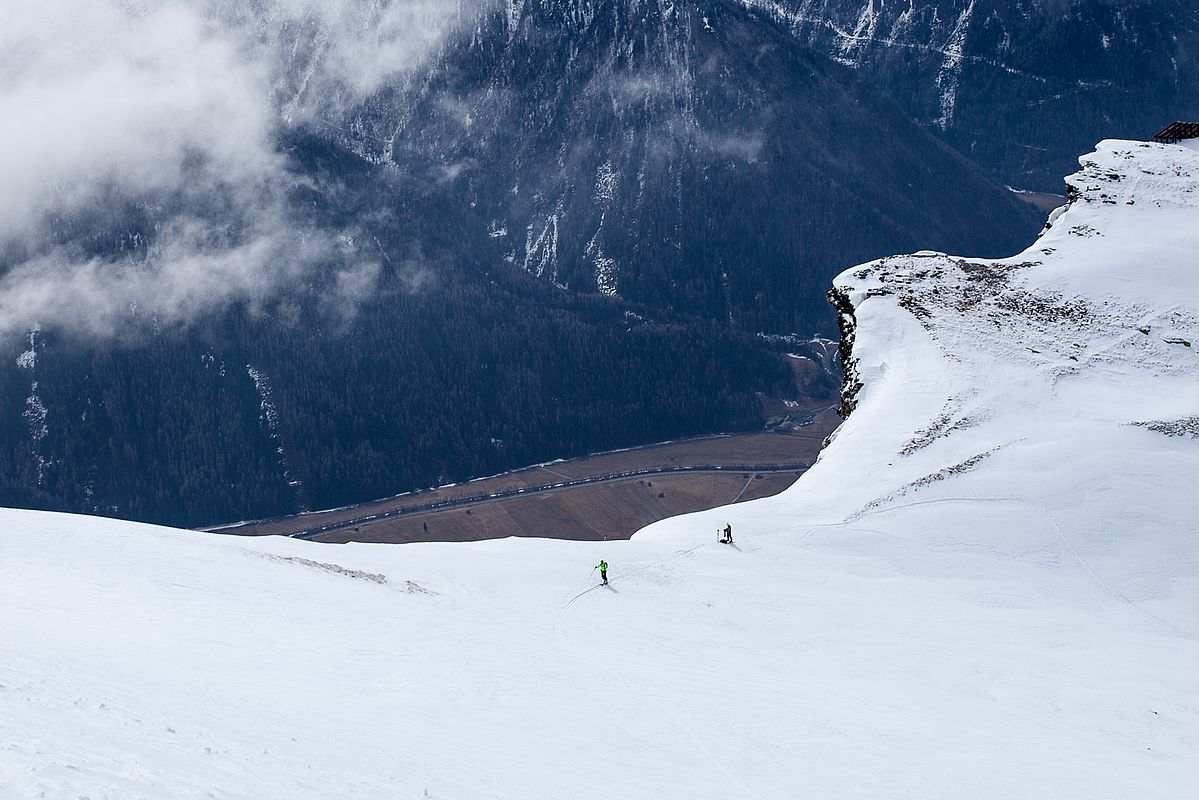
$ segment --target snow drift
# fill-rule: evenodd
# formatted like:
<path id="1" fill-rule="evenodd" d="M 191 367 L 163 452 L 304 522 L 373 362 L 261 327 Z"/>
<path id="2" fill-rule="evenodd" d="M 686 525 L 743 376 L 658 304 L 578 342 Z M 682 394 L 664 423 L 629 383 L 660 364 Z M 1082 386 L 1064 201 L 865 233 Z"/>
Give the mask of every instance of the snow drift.
<path id="1" fill-rule="evenodd" d="M 1199 153 L 1183 147 L 1105 141 L 1071 180 L 1075 199 L 1031 249 L 1009 260 L 981 261 L 928 253 L 883 259 L 842 274 L 835 292 L 852 335 L 849 417 L 818 464 L 783 496 L 657 523 L 626 543 L 583 543 L 521 540 L 394 547 L 223 538 L 105 520 L 14 511 L 0 512 L 0 796 L 120 798 L 1013 798 L 1189 798 L 1199 766 L 1199 503 L 1193 490 L 1199 471 L 1199 275 Z M 591 588 L 600 557 L 610 562 L 611 588 Z M 736 544 L 718 545 L 715 530 L 732 522 Z"/>

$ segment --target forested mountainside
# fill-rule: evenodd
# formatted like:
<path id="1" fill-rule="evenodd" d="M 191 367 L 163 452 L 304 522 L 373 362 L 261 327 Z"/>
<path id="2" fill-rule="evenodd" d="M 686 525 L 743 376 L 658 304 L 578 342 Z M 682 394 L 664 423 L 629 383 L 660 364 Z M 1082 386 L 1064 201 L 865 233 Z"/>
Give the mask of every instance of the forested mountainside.
<path id="1" fill-rule="evenodd" d="M 1040 220 L 964 159 L 934 141 L 892 102 L 855 73 L 802 47 L 779 24 L 730 0 L 675 4 L 605 0 L 590 2 L 544 0 L 485 7 L 475 24 L 452 39 L 410 91 L 383 90 L 335 120 L 336 137 L 365 156 L 444 183 L 480 213 L 514 266 L 568 288 L 614 294 L 656 307 L 699 313 L 747 330 L 831 331 L 823 296 L 832 275 L 844 264 L 889 252 L 923 246 L 953 251 L 1014 252 L 1036 231 Z"/>
<path id="2" fill-rule="evenodd" d="M 1017 251 L 1041 225 L 1035 213 L 920 126 L 855 71 L 811 52 L 776 19 L 728 0 L 674 6 L 628 0 L 462 5 L 453 24 L 412 62 L 363 88 L 343 78 L 346 57 L 395 6 L 367 3 L 311 11 L 299 22 L 268 1 L 224 10 L 249 17 L 252 40 L 219 50 L 226 61 L 258 45 L 284 55 L 275 67 L 238 72 L 219 87 L 246 91 L 227 109 L 225 93 L 207 97 L 178 132 L 128 94 L 123 101 L 180 140 L 163 153 L 138 116 L 92 154 L 99 163 L 131 139 L 137 148 L 105 172 L 96 163 L 50 173 L 68 191 L 13 237 L 0 225 L 0 331 L 6 334 L 0 373 L 0 504 L 102 513 L 179 525 L 198 525 L 339 505 L 554 458 L 693 434 L 747 429 L 762 423 L 757 391 L 796 397 L 832 386 L 794 387 L 781 351 L 836 330 L 824 297 L 829 280 L 848 263 L 923 246 L 1000 255 Z M 145 70 L 191 45 L 183 36 L 171 50 L 136 57 L 121 70 Z M 211 42 L 189 90 L 213 84 Z M 125 23 L 148 24 L 136 9 L 122 9 L 110 37 L 124 37 Z M 262 101 L 247 88 L 261 73 L 273 76 Z M 123 106 L 95 111 L 110 128 Z M 96 172 L 89 195 L 74 184 Z M 134 25 L 133 50 L 147 42 Z"/>
<path id="3" fill-rule="evenodd" d="M 329 300 L 341 291 L 338 274 L 317 277 L 259 307 L 240 306 L 182 329 L 157 325 L 149 313 L 135 315 L 115 341 L 93 342 L 54 327 L 33 332 L 0 363 L 0 503 L 198 525 L 333 506 L 506 469 L 554 457 L 708 432 L 758 427 L 762 419 L 756 391 L 796 396 L 783 351 L 805 352 L 802 342 L 773 343 L 694 316 L 661 314 L 600 296 L 564 292 L 505 264 L 481 227 L 464 224 L 470 214 L 439 197 L 420 194 L 396 172 L 372 168 L 349 154 L 302 137 L 288 144 L 304 174 L 338 176 L 297 191 L 294 202 L 314 230 L 356 220 L 358 239 L 382 257 L 377 281 L 352 311 Z M 825 383 L 804 387 L 817 394 L 835 390 L 831 373 Z"/>
<path id="4" fill-rule="evenodd" d="M 1016 188 L 1061 192 L 1061 176 L 1072 171 L 1078 155 L 1106 136 L 1149 137 L 1173 119 L 1199 118 L 1199 92 L 1193 79 L 1199 67 L 1199 5 L 1189 0 L 752 0 L 742 0 L 785 20 L 799 40 L 857 70 L 886 89 L 913 117 L 934 130 L 996 178 Z"/>

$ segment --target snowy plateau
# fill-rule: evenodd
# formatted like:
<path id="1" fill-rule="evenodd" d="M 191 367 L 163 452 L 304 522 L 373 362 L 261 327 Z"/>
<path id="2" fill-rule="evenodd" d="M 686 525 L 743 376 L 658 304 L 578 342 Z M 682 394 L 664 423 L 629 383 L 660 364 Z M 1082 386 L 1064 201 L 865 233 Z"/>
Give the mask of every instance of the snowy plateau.
<path id="1" fill-rule="evenodd" d="M 1007 260 L 985 261 L 927 253 L 883 259 L 842 273 L 834 290 L 851 356 L 845 403 L 854 409 L 814 468 L 780 496 L 656 523 L 625 543 L 506 540 L 466 544 L 324 545 L 287 539 L 240 539 L 91 518 L 20 511 L 0 511 L 0 798 L 395 798 L 408 799 L 817 798 L 1184 800 L 1199 789 L 1199 150 L 1107 140 L 1069 180 L 1073 199 L 1029 250 Z M 599 559 L 610 563 L 610 587 L 597 587 Z M 733 524 L 734 545 L 716 542 L 725 522 Z"/>

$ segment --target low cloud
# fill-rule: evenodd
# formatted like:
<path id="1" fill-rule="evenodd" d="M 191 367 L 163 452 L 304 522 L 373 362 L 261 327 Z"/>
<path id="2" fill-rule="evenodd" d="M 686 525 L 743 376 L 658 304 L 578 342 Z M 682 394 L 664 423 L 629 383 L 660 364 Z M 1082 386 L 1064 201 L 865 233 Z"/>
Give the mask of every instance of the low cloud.
<path id="1" fill-rule="evenodd" d="M 259 183 L 279 173 L 280 166 L 271 146 L 272 110 L 263 101 L 269 87 L 267 70 L 248 57 L 228 33 L 213 26 L 195 11 L 175 4 L 135 13 L 105 0 L 16 0 L 0 33 L 0 117 L 7 122 L 0 130 L 0 238 L 32 233 L 48 213 L 67 214 L 94 203 L 99 195 L 114 190 L 131 197 L 180 187 L 189 161 L 204 161 L 205 173 L 190 178 L 224 182 L 234 189 Z"/>
<path id="2" fill-rule="evenodd" d="M 55 248 L 14 266 L 0 280 L 0 335 L 7 336 L 48 322 L 76 332 L 102 338 L 119 334 L 138 322 L 172 325 L 184 323 L 238 301 L 258 305 L 332 255 L 321 238 L 307 240 L 281 225 L 254 231 L 233 243 L 211 241 L 208 221 L 175 218 L 142 258 L 115 261 L 103 258 L 83 258 L 72 248 Z"/>
<path id="3" fill-rule="evenodd" d="M 667 105 L 672 106 L 685 105 L 690 87 L 682 74 L 666 71 L 621 72 L 608 76 L 600 76 L 601 84 L 611 95 L 615 107 L 619 109 L 644 106 Z"/>
<path id="4" fill-rule="evenodd" d="M 665 133 L 665 137 L 650 141 L 651 154 L 660 158 L 673 158 L 678 147 L 693 147 L 708 156 L 722 160 L 755 163 L 761 156 L 765 143 L 765 132 L 755 129 L 712 129 L 697 116 L 695 96 L 697 91 L 693 78 L 682 72 L 666 70 L 644 70 L 633 72 L 602 73 L 593 78 L 589 91 L 594 93 L 601 92 L 610 97 L 613 109 L 618 115 L 630 112 L 645 112 L 665 118 L 668 122 L 655 133 Z M 712 56 L 701 71 L 714 71 L 719 62 Z M 733 121 L 745 125 L 743 120 Z"/>
<path id="5" fill-rule="evenodd" d="M 400 280 L 400 285 L 405 293 L 412 295 L 420 293 L 430 286 L 435 284 L 437 280 L 436 274 L 427 267 L 422 260 L 415 259 L 407 259 L 401 264 L 397 274 Z"/>
<path id="6" fill-rule="evenodd" d="M 761 154 L 764 144 L 764 135 L 757 131 L 744 131 L 728 133 L 716 133 L 700 130 L 696 137 L 698 145 L 724 159 L 753 163 L 757 162 Z"/>
<path id="7" fill-rule="evenodd" d="M 236 302 L 260 303 L 322 266 L 337 271 L 335 298 L 359 297 L 379 268 L 371 261 L 360 262 L 287 214 L 287 194 L 297 182 L 276 146 L 281 127 L 336 114 L 421 62 L 454 25 L 463 6 L 456 2 L 352 0 L 337 4 L 306 0 L 262 0 L 253 4 L 228 0 L 11 0 L 0 33 L 0 229 L 0 336 L 38 324 L 61 325 L 99 335 L 111 334 L 137 308 L 164 322 L 182 323 Z M 120 208 L 136 209 L 142 228 L 121 232 Z M 112 244 L 122 234 L 132 241 L 127 249 Z"/>

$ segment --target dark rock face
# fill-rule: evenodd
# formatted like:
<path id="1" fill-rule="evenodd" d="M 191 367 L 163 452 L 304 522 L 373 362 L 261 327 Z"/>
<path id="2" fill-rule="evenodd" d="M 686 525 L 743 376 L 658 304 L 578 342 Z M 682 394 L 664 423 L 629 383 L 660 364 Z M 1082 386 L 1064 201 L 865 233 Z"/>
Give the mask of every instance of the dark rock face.
<path id="1" fill-rule="evenodd" d="M 838 415 L 843 419 L 847 419 L 857 407 L 858 402 L 857 397 L 863 386 L 857 370 L 858 359 L 853 356 L 853 348 L 856 337 L 856 318 L 855 309 L 851 300 L 844 292 L 835 288 L 827 294 L 828 302 L 832 305 L 836 313 L 840 336 L 839 343 L 839 355 L 843 373 L 841 392 L 841 401 L 837 409 Z"/>
<path id="2" fill-rule="evenodd" d="M 788 25 L 799 40 L 857 70 L 886 89 L 913 117 L 935 131 L 999 180 L 1015 187 L 1060 192 L 1062 176 L 1074 171 L 1077 156 L 1103 138 L 1147 138 L 1173 120 L 1199 118 L 1199 93 L 1193 79 L 1199 64 L 1199 6 L 1186 0 L 881 0 L 743 0 L 749 5 L 767 9 Z"/>

